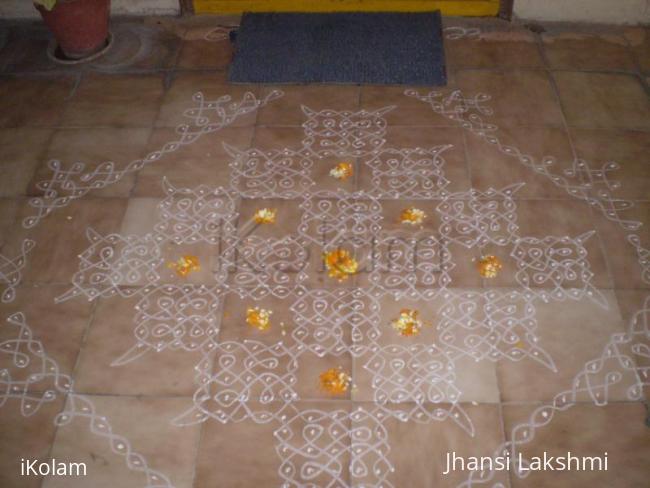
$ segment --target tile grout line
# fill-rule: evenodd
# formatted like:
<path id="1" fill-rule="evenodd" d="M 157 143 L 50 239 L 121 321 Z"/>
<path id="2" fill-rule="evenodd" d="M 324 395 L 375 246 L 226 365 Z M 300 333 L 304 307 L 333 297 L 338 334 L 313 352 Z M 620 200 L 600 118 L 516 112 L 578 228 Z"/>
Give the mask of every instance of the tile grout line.
<path id="1" fill-rule="evenodd" d="M 98 299 L 93 305 L 93 310 L 91 314 L 92 318 L 90 318 L 83 335 L 82 342 L 78 351 L 77 358 L 73 370 L 76 375 L 77 373 L 78 365 L 81 354 L 82 349 L 85 344 L 87 336 L 94 321 L 94 314 L 98 303 Z M 196 482 L 196 474 L 198 462 L 200 445 L 203 438 L 205 427 L 203 424 L 206 422 L 202 422 L 199 429 L 196 448 L 196 452 L 194 460 L 192 483 L 193 486 Z M 497 403 L 501 424 L 502 436 L 503 434 L 505 440 L 505 424 L 503 416 L 503 408 L 504 402 L 502 401 L 500 388 L 498 388 L 498 376 L 497 379 L 497 386 L 499 393 L 499 402 Z M 466 139 L 463 130 L 463 144 L 465 152 L 466 158 L 466 164 L 470 178 L 470 187 L 471 185 L 471 171 L 469 159 L 467 157 Z M 257 128 L 262 126 L 257 123 L 259 116 L 259 109 L 255 116 L 255 121 L 253 125 L 253 129 L 251 135 L 251 145 L 254 139 Z M 568 128 L 561 105 L 560 104 L 560 109 L 565 123 L 563 127 L 569 138 Z M 359 86 L 358 93 L 358 108 L 361 104 L 361 91 L 363 87 Z M 559 102 L 559 94 L 557 90 L 557 89 L 552 82 L 553 87 Z M 552 74 L 552 70 L 547 70 L 549 77 L 553 80 Z M 174 73 L 176 71 L 170 70 L 165 74 L 168 76 Z M 136 186 L 139 172 L 136 175 L 136 180 L 133 187 L 132 192 Z M 575 150 L 572 141 L 570 141 L 572 149 L 575 158 Z M 601 245 L 601 249 L 604 254 L 604 249 L 602 249 L 603 243 L 599 236 L 599 241 Z M 305 401 L 312 401 L 317 399 L 303 399 Z M 355 175 L 355 183 L 356 181 L 359 175 Z M 151 130 L 153 134 L 154 129 L 155 131 L 155 126 Z M 112 395 L 115 396 L 128 396 L 126 395 Z M 51 448 L 53 447 L 54 441 L 53 439 Z M 561 200 L 559 199 L 548 199 L 551 200 Z M 607 267 L 607 272 L 611 275 Z M 592 216 L 595 211 L 592 210 Z M 607 260 L 606 260 L 605 264 L 608 265 Z M 353 372 L 354 370 L 354 362 L 353 363 Z M 213 366 L 214 364 L 214 357 L 213 359 Z M 322 401 L 322 399 L 318 399 L 318 400 Z M 334 401 L 339 401 L 337 400 L 331 400 Z M 41 485 L 43 482 L 41 480 Z M 223 315 L 222 320 L 223 322 Z M 55 436 L 56 438 L 56 431 Z M 160 112 L 160 106 L 159 109 Z M 151 132 L 150 135 L 151 138 Z M 613 280 L 612 283 L 613 286 Z"/>
<path id="2" fill-rule="evenodd" d="M 197 480 L 197 476 L 199 460 L 200 450 L 203 439 L 205 429 L 205 425 L 208 420 L 199 424 L 197 437 L 196 441 L 194 457 L 193 458 L 192 475 L 191 480 L 189 486 L 191 488 L 196 486 Z"/>
<path id="3" fill-rule="evenodd" d="M 91 309 L 81 340 L 72 369 L 69 374 L 73 385 L 75 385 L 75 381 L 78 367 L 83 349 L 85 345 L 91 326 L 94 321 L 98 300 L 95 300 L 91 307 Z M 60 426 L 55 423 L 55 426 L 47 456 L 48 458 L 52 458 L 52 454 L 58 437 Z M 63 397 L 62 409 L 58 414 L 65 412 L 65 411 L 70 393 L 66 393 Z M 42 488 L 45 482 L 46 477 L 42 475 L 39 485 Z M 73 389 L 72 394 L 78 394 Z"/>
<path id="4" fill-rule="evenodd" d="M 508 442 L 508 438 L 506 435 L 505 420 L 504 411 L 500 388 L 498 388 L 499 394 L 499 401 L 497 405 L 497 409 L 500 422 L 500 432 L 504 443 Z M 507 478 L 509 487 L 513 487 L 513 482 L 511 470 L 507 470 Z M 498 374 L 497 376 L 497 388 L 498 386 Z"/>
<path id="5" fill-rule="evenodd" d="M 547 71 L 547 76 L 555 98 L 560 110 L 561 117 L 563 122 L 565 132 L 573 155 L 574 161 L 578 159 L 578 155 L 573 137 L 570 130 L 564 105 L 561 98 L 559 88 L 552 71 L 550 67 Z M 589 213 L 591 216 L 594 232 L 598 241 L 598 246 L 602 254 L 609 283 L 614 286 L 614 277 L 612 273 L 612 269 L 601 234 L 598 229 L 597 221 L 602 217 L 596 214 L 596 210 L 589 204 Z M 540 35 L 536 33 L 535 37 L 537 46 L 545 66 L 549 66 L 549 62 L 543 47 Z M 579 178 L 583 184 L 586 183 L 581 173 Z"/>
<path id="6" fill-rule="evenodd" d="M 173 82 L 173 74 L 168 73 L 162 78 L 163 88 L 163 92 L 160 98 L 156 114 L 148 128 L 149 132 L 145 146 L 142 150 L 138 159 L 143 159 L 150 153 L 149 149 L 155 133 L 158 129 L 157 124 L 163 109 L 165 99 L 170 89 Z M 133 184 L 128 192 L 127 203 L 127 211 L 131 198 L 134 198 L 138 184 L 139 184 L 140 172 L 146 168 L 146 165 L 139 170 L 135 172 Z M 124 219 L 123 217 L 122 224 Z"/>
<path id="7" fill-rule="evenodd" d="M 37 125 L 24 124 L 22 125 L 8 125 L 0 127 L 1 130 L 22 128 L 29 129 L 45 129 L 68 130 L 89 129 L 87 130 L 112 129 L 145 129 L 151 127 L 151 125 L 77 125 L 71 124 L 65 125 L 61 124 Z M 624 131 L 641 133 L 645 134 L 650 132 L 649 128 L 639 127 L 617 126 L 616 125 L 606 126 L 566 125 L 570 129 L 597 131 Z M 458 127 L 458 125 L 431 123 L 433 124 L 407 124 L 391 123 L 389 127 L 399 129 L 407 129 L 414 128 L 421 129 L 425 128 L 434 129 L 453 129 Z M 524 124 L 520 123 L 512 124 L 502 121 L 500 127 L 504 128 L 527 129 L 534 129 L 551 128 L 562 129 L 566 127 L 562 124 L 545 123 L 543 124 Z M 302 128 L 302 124 L 258 124 L 257 127 L 262 128 Z M 175 129 L 178 125 L 155 125 L 154 128 L 160 128 Z M 231 126 L 238 129 L 246 126 Z"/>
<path id="8" fill-rule="evenodd" d="M 622 36 L 625 41 L 627 49 L 631 56 L 633 60 L 636 70 L 635 72 L 643 88 L 647 95 L 650 96 L 650 82 L 646 80 L 646 76 L 644 75 L 642 67 L 636 52 L 633 47 L 628 37 L 623 32 Z M 650 32 L 644 32 L 644 40 L 646 35 L 650 35 Z"/>
<path id="9" fill-rule="evenodd" d="M 464 159 L 469 181 L 469 187 L 470 189 L 474 188 L 474 180 L 471 168 L 472 164 L 470 159 L 468 147 L 467 142 L 467 131 L 461 130 L 462 143 Z M 479 245 L 477 249 L 472 249 L 470 254 L 473 258 L 478 260 L 483 254 L 482 246 Z M 480 282 L 479 288 L 484 289 L 488 288 L 485 278 L 481 277 Z M 497 389 L 500 394 L 500 389 L 498 383 L 498 377 L 497 379 Z"/>

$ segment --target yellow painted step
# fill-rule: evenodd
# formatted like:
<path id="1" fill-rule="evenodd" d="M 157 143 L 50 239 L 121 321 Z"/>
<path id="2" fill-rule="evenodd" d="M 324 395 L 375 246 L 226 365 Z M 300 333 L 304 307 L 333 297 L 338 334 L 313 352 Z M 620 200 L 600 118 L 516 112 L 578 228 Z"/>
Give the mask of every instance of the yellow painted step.
<path id="1" fill-rule="evenodd" d="M 354 11 L 377 12 L 383 11 L 398 12 L 407 12 L 430 11 L 439 9 L 443 15 L 454 16 L 496 16 L 499 9 L 499 0 L 306 0 L 302 1 L 282 0 L 194 0 L 195 13 L 224 14 L 242 13 L 246 11 L 253 12 L 335 12 Z"/>

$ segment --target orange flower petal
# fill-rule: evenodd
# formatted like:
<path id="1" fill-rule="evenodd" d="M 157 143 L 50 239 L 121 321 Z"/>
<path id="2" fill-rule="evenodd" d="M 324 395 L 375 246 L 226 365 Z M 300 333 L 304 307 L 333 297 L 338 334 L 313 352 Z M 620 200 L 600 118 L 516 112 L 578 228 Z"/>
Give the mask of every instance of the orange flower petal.
<path id="1" fill-rule="evenodd" d="M 254 221 L 258 224 L 271 224 L 275 223 L 276 217 L 277 209 L 273 208 L 262 208 L 257 211 L 254 215 Z"/>
<path id="2" fill-rule="evenodd" d="M 492 255 L 491 255 L 481 257 L 479 261 L 477 266 L 479 272 L 482 277 L 489 278 L 495 278 L 498 274 L 502 267 L 501 261 L 497 257 Z"/>
<path id="3" fill-rule="evenodd" d="M 323 254 L 324 263 L 328 271 L 328 276 L 338 279 L 340 281 L 344 281 L 351 275 L 355 274 L 358 270 L 358 263 L 347 250 L 339 248 Z"/>
<path id="4" fill-rule="evenodd" d="M 180 258 L 175 262 L 168 263 L 168 267 L 175 270 L 177 274 L 182 277 L 185 277 L 191 273 L 200 270 L 200 266 L 198 257 L 190 255 L 185 255 Z"/>
<path id="5" fill-rule="evenodd" d="M 400 222 L 404 224 L 416 225 L 421 224 L 426 217 L 426 213 L 422 210 L 414 207 L 410 207 L 405 209 L 404 209 L 400 215 Z"/>
<path id="6" fill-rule="evenodd" d="M 248 307 L 246 313 L 246 320 L 247 324 L 260 330 L 266 330 L 270 328 L 270 316 L 273 312 L 269 310 L 264 309 L 257 307 Z"/>
<path id="7" fill-rule="evenodd" d="M 343 181 L 349 178 L 353 175 L 353 168 L 350 162 L 342 162 L 337 164 L 334 168 L 331 169 L 329 174 L 333 177 Z"/>
<path id="8" fill-rule="evenodd" d="M 407 309 L 402 309 L 399 317 L 391 322 L 392 327 L 399 333 L 404 336 L 413 336 L 419 334 L 419 333 L 424 323 L 418 318 L 419 312 L 415 310 Z"/>
<path id="9" fill-rule="evenodd" d="M 330 394 L 339 395 L 344 394 L 349 388 L 351 381 L 351 377 L 340 368 L 331 368 L 320 374 L 320 384 L 322 389 Z"/>

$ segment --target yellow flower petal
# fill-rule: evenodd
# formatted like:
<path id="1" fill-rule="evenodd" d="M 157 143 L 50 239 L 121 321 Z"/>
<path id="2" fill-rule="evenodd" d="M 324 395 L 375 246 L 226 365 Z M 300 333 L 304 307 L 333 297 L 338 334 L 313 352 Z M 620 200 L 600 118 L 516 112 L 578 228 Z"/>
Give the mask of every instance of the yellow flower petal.
<path id="1" fill-rule="evenodd" d="M 328 393 L 337 395 L 344 394 L 348 389 L 352 378 L 340 368 L 331 368 L 320 374 L 320 384 L 322 389 Z"/>
<path id="2" fill-rule="evenodd" d="M 358 263 L 347 250 L 339 248 L 323 254 L 324 263 L 328 271 L 328 276 L 338 279 L 340 281 L 344 281 L 351 275 L 355 274 L 358 270 Z"/>
<path id="3" fill-rule="evenodd" d="M 502 267 L 501 261 L 497 257 L 492 255 L 491 255 L 481 257 L 478 263 L 478 270 L 481 276 L 487 278 L 495 278 L 498 274 Z"/>
<path id="4" fill-rule="evenodd" d="M 350 162 L 342 162 L 337 164 L 334 168 L 331 169 L 329 174 L 333 177 L 343 181 L 349 178 L 353 175 L 353 168 Z"/>
<path id="5" fill-rule="evenodd" d="M 425 211 L 414 207 L 410 207 L 403 210 L 400 216 L 400 221 L 404 224 L 416 225 L 421 224 L 426 217 Z"/>
<path id="6" fill-rule="evenodd" d="M 277 211 L 277 209 L 273 208 L 262 208 L 257 211 L 254 216 L 254 221 L 258 224 L 271 224 L 275 223 Z"/>
<path id="7" fill-rule="evenodd" d="M 404 336 L 413 336 L 419 334 L 424 323 L 418 318 L 419 312 L 415 310 L 407 309 L 402 309 L 399 317 L 391 322 L 392 327 L 399 333 Z"/>
<path id="8" fill-rule="evenodd" d="M 248 307 L 246 313 L 246 320 L 247 324 L 260 330 L 266 330 L 270 328 L 270 316 L 273 312 L 270 310 L 263 309 L 258 307 Z"/>
<path id="9" fill-rule="evenodd" d="M 168 267 L 175 270 L 178 275 L 182 277 L 185 277 L 191 273 L 200 270 L 200 266 L 198 257 L 190 255 L 185 255 L 180 258 L 175 262 L 168 263 Z"/>

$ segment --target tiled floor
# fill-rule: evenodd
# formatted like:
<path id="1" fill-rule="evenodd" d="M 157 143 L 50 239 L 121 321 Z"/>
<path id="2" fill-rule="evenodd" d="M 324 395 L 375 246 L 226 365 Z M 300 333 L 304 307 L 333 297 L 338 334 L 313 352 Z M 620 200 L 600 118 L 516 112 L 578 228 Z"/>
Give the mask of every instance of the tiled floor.
<path id="1" fill-rule="evenodd" d="M 114 21 L 115 45 L 102 60 L 80 67 L 62 67 L 46 58 L 48 36 L 39 26 L 0 26 L 0 312 L 0 487 L 224 487 L 647 486 L 650 475 L 650 431 L 644 401 L 650 399 L 650 29 L 544 25 L 541 33 L 505 23 L 448 21 L 446 46 L 450 85 L 441 89 L 417 87 L 419 97 L 398 86 L 240 86 L 225 82 L 233 47 L 213 30 L 217 19 Z M 609 455 L 609 471 L 524 473 L 496 471 L 443 473 L 447 451 L 464 456 L 494 456 L 506 449 L 514 456 Z M 20 476 L 20 458 L 88 463 L 86 477 Z M 326 276 L 320 253 L 339 247 L 354 252 L 362 271 L 342 282 Z M 321 389 L 319 374 L 337 366 L 352 377 L 350 389 L 338 396 Z M 419 335 L 404 338 L 390 326 L 403 309 L 417 310 L 424 324 Z M 246 309 L 256 306 L 273 311 L 270 330 L 260 331 L 246 324 Z M 504 265 L 497 278 L 481 278 L 476 263 L 484 255 L 496 255 Z M 185 256 L 197 256 L 201 269 L 181 277 L 168 265 Z M 412 205 L 428 215 L 419 227 L 399 224 L 399 213 Z M 255 227 L 252 214 L 262 207 L 277 208 L 277 223 Z M 341 182 L 328 174 L 342 160 L 352 164 L 354 176 Z"/>

